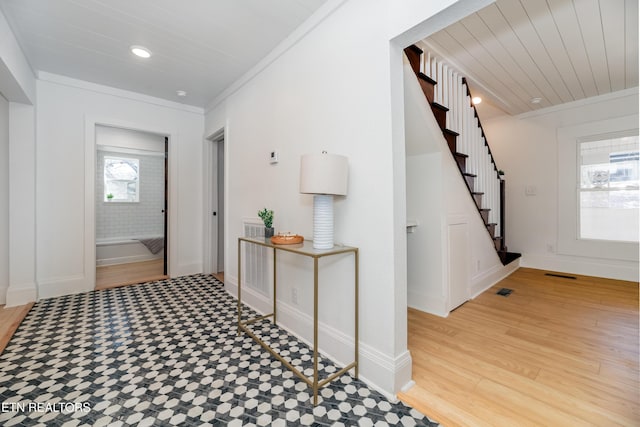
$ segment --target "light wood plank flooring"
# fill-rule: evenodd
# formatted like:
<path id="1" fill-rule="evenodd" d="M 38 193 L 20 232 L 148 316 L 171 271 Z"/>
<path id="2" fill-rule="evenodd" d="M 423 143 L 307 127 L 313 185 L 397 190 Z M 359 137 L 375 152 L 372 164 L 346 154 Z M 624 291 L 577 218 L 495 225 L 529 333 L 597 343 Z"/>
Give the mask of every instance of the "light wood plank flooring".
<path id="1" fill-rule="evenodd" d="M 0 305 L 0 354 L 3 352 L 7 344 L 22 321 L 29 311 L 33 306 L 33 302 L 25 305 L 7 308 L 3 305 Z"/>
<path id="2" fill-rule="evenodd" d="M 157 280 L 162 280 L 169 277 L 163 274 L 164 263 L 162 259 L 147 261 L 105 266 L 100 266 L 96 268 L 96 290 L 99 290 L 138 283 Z"/>
<path id="3" fill-rule="evenodd" d="M 544 271 L 521 268 L 494 287 L 451 313 L 447 319 L 410 309 L 408 339 L 413 361 L 413 375 L 416 385 L 405 393 L 398 394 L 401 399 L 446 426 L 577 426 L 586 425 L 609 426 L 640 426 L 639 391 L 639 304 L 638 283 L 579 276 L 575 280 L 546 276 Z M 514 289 L 509 297 L 496 296 L 497 290 L 503 287 Z"/>

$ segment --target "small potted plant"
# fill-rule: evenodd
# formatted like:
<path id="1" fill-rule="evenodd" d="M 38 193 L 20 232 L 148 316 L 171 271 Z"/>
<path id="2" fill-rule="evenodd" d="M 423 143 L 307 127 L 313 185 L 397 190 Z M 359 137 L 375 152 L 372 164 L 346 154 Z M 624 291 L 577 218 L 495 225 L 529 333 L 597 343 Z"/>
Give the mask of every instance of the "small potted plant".
<path id="1" fill-rule="evenodd" d="M 274 234 L 273 221 L 273 217 L 274 213 L 273 210 L 268 210 L 265 208 L 258 212 L 258 216 L 263 220 L 265 227 L 265 237 L 268 238 L 272 237 Z"/>
<path id="2" fill-rule="evenodd" d="M 106 197 L 107 197 L 107 201 L 111 202 L 113 200 L 114 196 L 112 193 L 108 193 Z"/>

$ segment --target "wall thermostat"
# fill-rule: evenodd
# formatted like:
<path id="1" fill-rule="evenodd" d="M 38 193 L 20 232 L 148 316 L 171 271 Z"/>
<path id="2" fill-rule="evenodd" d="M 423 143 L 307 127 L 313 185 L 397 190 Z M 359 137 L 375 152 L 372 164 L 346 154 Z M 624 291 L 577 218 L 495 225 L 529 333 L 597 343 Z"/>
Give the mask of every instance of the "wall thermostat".
<path id="1" fill-rule="evenodd" d="M 278 152 L 276 151 L 271 151 L 270 154 L 270 163 L 273 164 L 278 163 Z"/>

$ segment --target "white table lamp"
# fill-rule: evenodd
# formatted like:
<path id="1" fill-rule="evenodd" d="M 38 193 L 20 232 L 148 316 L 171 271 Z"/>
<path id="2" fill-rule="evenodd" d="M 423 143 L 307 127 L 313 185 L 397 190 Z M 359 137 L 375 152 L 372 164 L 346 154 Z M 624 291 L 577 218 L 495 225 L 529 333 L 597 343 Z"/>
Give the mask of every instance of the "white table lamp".
<path id="1" fill-rule="evenodd" d="M 334 247 L 333 236 L 333 195 L 347 195 L 348 161 L 345 156 L 330 154 L 324 152 L 320 154 L 302 155 L 300 169 L 300 193 L 314 194 L 313 219 L 313 247 L 317 249 L 330 249 Z"/>

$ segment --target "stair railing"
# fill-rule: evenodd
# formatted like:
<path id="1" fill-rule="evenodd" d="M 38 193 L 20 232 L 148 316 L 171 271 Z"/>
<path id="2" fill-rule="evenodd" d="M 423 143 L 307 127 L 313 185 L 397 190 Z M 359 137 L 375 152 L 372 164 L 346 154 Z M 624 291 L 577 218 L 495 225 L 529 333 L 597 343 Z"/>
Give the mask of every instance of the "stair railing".
<path id="1" fill-rule="evenodd" d="M 476 175 L 474 191 L 484 193 L 482 197 L 484 209 L 489 209 L 489 223 L 496 224 L 495 236 L 504 238 L 504 227 L 502 215 L 503 210 L 501 196 L 501 180 L 496 163 L 486 139 L 485 134 L 465 78 L 443 61 L 434 57 L 430 52 L 424 51 L 421 56 L 420 71 L 437 82 L 434 92 L 434 102 L 450 109 L 446 113 L 446 127 L 458 133 L 457 150 L 469 156 L 466 165 L 466 172 Z"/>

